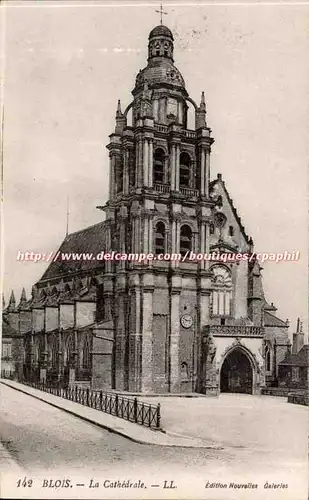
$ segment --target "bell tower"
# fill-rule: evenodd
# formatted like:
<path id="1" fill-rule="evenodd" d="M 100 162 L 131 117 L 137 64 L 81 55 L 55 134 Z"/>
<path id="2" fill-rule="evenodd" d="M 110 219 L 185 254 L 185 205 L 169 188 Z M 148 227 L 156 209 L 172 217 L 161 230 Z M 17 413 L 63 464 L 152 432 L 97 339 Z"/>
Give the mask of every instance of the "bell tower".
<path id="1" fill-rule="evenodd" d="M 147 66 L 137 74 L 131 102 L 123 111 L 119 100 L 116 112 L 115 127 L 108 145 L 110 165 L 109 176 L 109 200 L 103 208 L 106 214 L 106 233 L 107 249 L 130 254 L 153 254 L 155 259 L 143 262 L 106 261 L 103 287 L 105 319 L 112 321 L 115 333 L 114 354 L 114 387 L 118 390 L 149 392 L 176 392 L 181 390 L 181 380 L 186 377 L 192 391 L 199 390 L 203 367 L 200 361 L 202 328 L 209 323 L 210 276 L 207 262 L 192 262 L 184 257 L 191 252 L 209 252 L 209 226 L 211 222 L 214 203 L 209 196 L 210 154 L 212 142 L 211 131 L 206 122 L 206 106 L 203 92 L 198 106 L 189 96 L 182 75 L 174 64 L 174 38 L 170 29 L 161 24 L 154 28 L 149 35 Z M 188 129 L 188 113 L 190 106 L 195 112 L 195 130 Z M 178 254 L 178 259 L 161 258 L 165 254 Z M 132 113 L 132 125 L 128 125 L 128 113 Z M 186 322 L 180 319 L 185 315 L 190 319 Z"/>

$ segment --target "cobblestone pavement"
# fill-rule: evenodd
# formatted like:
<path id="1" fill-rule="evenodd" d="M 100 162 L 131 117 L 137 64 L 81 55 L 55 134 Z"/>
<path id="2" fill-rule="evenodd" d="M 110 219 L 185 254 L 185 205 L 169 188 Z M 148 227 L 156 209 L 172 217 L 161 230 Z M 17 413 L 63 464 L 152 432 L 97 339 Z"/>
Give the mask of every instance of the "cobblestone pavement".
<path id="1" fill-rule="evenodd" d="M 280 454 L 242 446 L 238 444 L 226 446 L 221 449 L 174 448 L 139 444 L 104 430 L 27 395 L 1 384 L 0 431 L 0 440 L 19 466 L 28 474 L 57 472 L 63 474 L 71 471 L 78 474 L 91 473 L 104 474 L 110 472 L 117 473 L 138 474 L 144 469 L 148 473 L 160 475 L 164 474 L 191 475 L 197 478 L 209 479 L 216 481 L 229 478 L 234 480 L 249 481 L 288 481 L 289 477 L 298 484 L 307 480 L 307 462 L 298 460 L 294 452 L 291 456 L 291 461 L 280 462 Z M 226 426 L 234 425 L 226 418 Z M 7 462 L 6 466 L 9 471 L 12 463 Z M 200 426 L 199 416 L 196 420 L 196 425 Z M 291 422 L 291 432 L 293 432 L 293 422 Z M 275 414 L 271 418 L 278 418 Z M 195 418 L 192 413 L 191 418 Z"/>

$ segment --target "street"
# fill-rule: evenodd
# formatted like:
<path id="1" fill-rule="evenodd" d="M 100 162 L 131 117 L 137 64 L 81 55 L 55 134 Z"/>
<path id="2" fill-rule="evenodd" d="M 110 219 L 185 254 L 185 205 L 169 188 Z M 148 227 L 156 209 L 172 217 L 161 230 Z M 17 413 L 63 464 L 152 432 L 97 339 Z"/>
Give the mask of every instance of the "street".
<path id="1" fill-rule="evenodd" d="M 185 474 L 214 481 L 229 478 L 242 481 L 261 480 L 295 481 L 299 484 L 307 473 L 306 455 L 300 449 L 298 457 L 294 449 L 289 460 L 272 450 L 263 450 L 245 446 L 236 441 L 219 449 L 178 448 L 139 444 L 95 426 L 48 404 L 1 384 L 0 439 L 3 446 L 25 474 L 57 473 L 88 474 L 96 474 L 101 476 L 106 473 L 139 474 L 143 470 L 152 475 L 168 474 L 173 477 Z M 7 463 L 0 453 L 0 466 L 2 471 L 9 470 Z M 233 437 L 233 424 L 227 420 L 226 427 L 231 426 Z M 213 401 L 204 399 L 204 404 L 211 405 Z"/>
<path id="2" fill-rule="evenodd" d="M 96 471 L 109 468 L 123 464 L 138 470 L 141 465 L 147 464 L 153 468 L 163 468 L 172 464 L 186 467 L 196 463 L 205 467 L 211 464 L 215 465 L 219 458 L 218 452 L 213 450 L 186 449 L 185 453 L 180 449 L 138 444 L 93 425 L 27 395 L 1 384 L 1 398 L 0 431 L 1 442 L 8 448 L 12 455 L 23 468 L 33 471 L 45 469 L 51 471 L 59 468 L 86 469 Z M 231 454 L 221 452 L 220 456 L 227 462 L 233 459 Z"/>

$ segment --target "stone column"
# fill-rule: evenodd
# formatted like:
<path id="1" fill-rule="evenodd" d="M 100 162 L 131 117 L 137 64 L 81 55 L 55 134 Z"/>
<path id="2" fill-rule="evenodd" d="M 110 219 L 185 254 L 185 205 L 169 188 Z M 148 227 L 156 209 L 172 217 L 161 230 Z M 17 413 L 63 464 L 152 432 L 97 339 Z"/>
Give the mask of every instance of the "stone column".
<path id="1" fill-rule="evenodd" d="M 148 167 L 149 175 L 148 180 L 148 186 L 151 187 L 153 186 L 153 141 L 151 138 L 149 141 L 149 148 Z"/>
<path id="2" fill-rule="evenodd" d="M 148 167 L 149 153 L 149 149 L 148 140 L 146 137 L 143 141 L 143 184 L 144 186 L 148 186 L 149 180 L 149 171 Z"/>
<path id="3" fill-rule="evenodd" d="M 136 164 L 137 170 L 136 174 L 137 180 L 137 187 L 141 187 L 143 182 L 142 176 L 143 178 L 143 143 L 142 138 L 138 136 L 136 139 Z"/>
<path id="4" fill-rule="evenodd" d="M 140 253 L 141 245 L 141 219 L 139 215 L 135 220 L 135 253 Z"/>
<path id="5" fill-rule="evenodd" d="M 174 219 L 172 220 L 171 235 L 171 243 L 172 247 L 171 249 L 171 253 L 177 253 L 177 235 L 176 231 L 177 229 L 176 224 L 176 220 Z M 172 260 L 174 261 L 171 261 L 171 267 L 174 268 L 176 267 L 176 260 Z"/>
<path id="6" fill-rule="evenodd" d="M 134 391 L 139 392 L 141 389 L 141 366 L 140 362 L 141 358 L 141 333 L 140 329 L 141 301 L 141 290 L 138 284 L 138 276 L 133 277 L 136 282 L 134 288 L 131 289 L 130 294 L 130 323 L 129 327 L 130 331 L 129 336 L 129 391 Z"/>
<path id="7" fill-rule="evenodd" d="M 115 309 L 116 315 L 116 325 L 115 348 L 115 385 L 116 390 L 127 390 L 126 383 L 126 371 L 125 360 L 126 352 L 126 348 L 125 315 L 125 303 L 126 295 L 123 290 L 121 291 L 117 288 L 116 299 L 116 305 Z"/>
<path id="8" fill-rule="evenodd" d="M 123 175 L 123 192 L 126 196 L 129 192 L 129 151 L 127 148 L 124 150 L 123 159 L 123 170 L 124 168 Z"/>
<path id="9" fill-rule="evenodd" d="M 205 162 L 205 185 L 204 192 L 206 197 L 210 196 L 209 195 L 209 191 L 210 173 L 210 151 L 209 149 L 205 151 L 205 157 L 206 155 Z"/>
<path id="10" fill-rule="evenodd" d="M 145 216 L 144 219 L 144 237 L 143 252 L 147 254 L 148 253 L 149 245 L 149 220 L 147 216 Z"/>
<path id="11" fill-rule="evenodd" d="M 201 222 L 200 235 L 200 251 L 201 253 L 205 253 L 205 225 L 203 221 Z M 203 269 L 205 268 L 205 262 L 206 261 L 202 260 L 200 262 L 200 268 Z"/>
<path id="12" fill-rule="evenodd" d="M 109 194 L 109 198 L 112 199 L 115 197 L 116 185 L 116 157 L 115 153 L 111 151 L 109 155 L 110 163 L 110 175 Z"/>
<path id="13" fill-rule="evenodd" d="M 177 218 L 175 221 L 175 251 L 177 254 L 180 253 L 180 222 Z M 175 262 L 175 267 L 178 268 L 179 266 L 179 261 L 177 258 Z"/>
<path id="14" fill-rule="evenodd" d="M 106 248 L 108 251 L 112 249 L 111 231 L 112 229 L 112 220 L 110 219 L 106 221 Z M 111 273 L 112 271 L 112 261 L 108 260 L 106 261 L 105 262 L 105 273 Z"/>
<path id="15" fill-rule="evenodd" d="M 202 148 L 200 148 L 200 156 L 201 180 L 201 185 L 200 187 L 201 191 L 201 195 L 204 196 L 205 194 L 205 158 L 204 149 Z"/>
<path id="16" fill-rule="evenodd" d="M 153 391 L 152 370 L 152 333 L 153 311 L 153 295 L 154 289 L 153 280 L 153 276 L 145 274 L 144 277 L 143 300 L 143 308 L 142 331 L 142 371 L 141 390 L 145 393 Z"/>
<path id="17" fill-rule="evenodd" d="M 176 175 L 175 190 L 178 191 L 179 191 L 179 187 L 180 169 L 180 146 L 178 143 L 176 146 Z"/>
<path id="18" fill-rule="evenodd" d="M 170 158 L 171 164 L 171 190 L 174 191 L 175 191 L 176 181 L 176 145 L 174 144 L 172 144 L 171 149 L 171 160 Z"/>

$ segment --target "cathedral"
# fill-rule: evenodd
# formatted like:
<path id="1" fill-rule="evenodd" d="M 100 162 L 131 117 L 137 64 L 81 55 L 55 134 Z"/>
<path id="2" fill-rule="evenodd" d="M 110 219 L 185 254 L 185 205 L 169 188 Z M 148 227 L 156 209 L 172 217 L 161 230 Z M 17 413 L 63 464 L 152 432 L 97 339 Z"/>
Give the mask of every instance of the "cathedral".
<path id="1" fill-rule="evenodd" d="M 185 257 L 191 253 L 253 254 L 254 244 L 245 229 L 221 175 L 211 180 L 211 151 L 214 142 L 207 119 L 204 91 L 197 103 L 187 92 L 184 78 L 174 63 L 174 41 L 172 32 L 161 23 L 149 33 L 147 66 L 137 74 L 131 100 L 125 108 L 118 102 L 114 130 L 109 137 L 109 196 L 104 206 L 97 207 L 106 214 L 103 222 L 66 236 L 59 249 L 59 253 L 119 252 L 129 254 L 178 254 L 182 259 L 151 260 L 140 262 L 124 260 L 69 260 L 55 259 L 32 289 L 31 300 L 23 292 L 19 304 L 12 295 L 3 317 L 6 323 L 15 331 L 21 345 L 15 368 L 20 377 L 27 381 L 43 380 L 47 383 L 87 386 L 97 389 L 153 394 L 172 393 L 198 393 L 217 396 L 220 392 L 259 394 L 265 387 L 277 385 L 278 366 L 289 351 L 288 322 L 276 317 L 276 307 L 265 299 L 259 262 L 253 258 L 248 260 L 191 260 Z M 190 109 L 195 115 L 195 129 L 188 129 Z"/>

